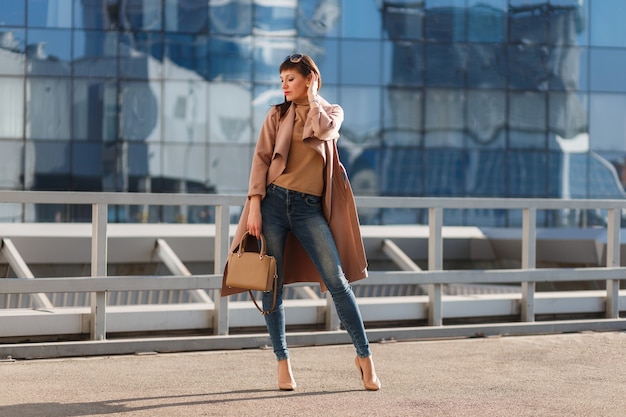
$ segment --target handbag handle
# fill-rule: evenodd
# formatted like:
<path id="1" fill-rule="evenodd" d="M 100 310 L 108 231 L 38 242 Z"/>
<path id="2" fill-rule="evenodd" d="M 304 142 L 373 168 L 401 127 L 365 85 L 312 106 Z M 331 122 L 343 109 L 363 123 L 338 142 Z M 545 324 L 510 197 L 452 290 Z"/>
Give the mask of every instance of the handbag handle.
<path id="1" fill-rule="evenodd" d="M 244 247 L 244 243 L 248 237 L 252 236 L 247 230 L 242 236 L 239 246 L 238 251 L 238 256 L 241 256 L 245 251 Z M 260 237 L 261 243 L 261 247 L 259 253 L 259 255 L 261 259 L 266 256 L 266 242 L 264 237 L 262 233 L 261 233 Z"/>

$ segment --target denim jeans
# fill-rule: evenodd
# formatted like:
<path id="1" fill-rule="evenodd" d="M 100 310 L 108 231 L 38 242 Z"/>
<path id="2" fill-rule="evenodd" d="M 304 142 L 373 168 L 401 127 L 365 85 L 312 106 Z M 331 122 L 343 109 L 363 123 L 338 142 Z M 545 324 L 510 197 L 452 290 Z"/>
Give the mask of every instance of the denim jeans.
<path id="1" fill-rule="evenodd" d="M 296 237 L 314 263 L 331 295 L 340 320 L 352 340 L 358 356 L 366 357 L 371 354 L 361 315 L 352 289 L 343 272 L 334 239 L 322 211 L 322 198 L 320 197 L 293 191 L 271 184 L 267 189 L 267 193 L 261 204 L 262 218 L 262 227 L 266 242 L 268 254 L 275 256 L 279 273 L 277 293 L 276 310 L 265 317 L 266 323 L 276 357 L 279 361 L 289 357 L 285 334 L 285 313 L 283 305 L 284 264 L 283 255 L 288 231 Z M 272 292 L 264 293 L 263 300 L 264 310 L 272 307 Z"/>

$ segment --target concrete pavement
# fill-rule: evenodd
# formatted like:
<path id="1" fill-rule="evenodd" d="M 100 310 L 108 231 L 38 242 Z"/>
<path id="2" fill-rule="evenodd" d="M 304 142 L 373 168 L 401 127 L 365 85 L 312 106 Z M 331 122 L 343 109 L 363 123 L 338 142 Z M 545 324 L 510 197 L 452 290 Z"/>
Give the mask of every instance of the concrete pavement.
<path id="1" fill-rule="evenodd" d="M 75 417 L 98 416 L 148 417 L 241 416 L 580 416 L 626 416 L 626 332 L 571 334 L 384 343 L 374 343 L 372 347 L 383 388 L 377 392 L 364 392 L 354 362 L 354 349 L 349 345 L 292 348 L 292 363 L 299 388 L 293 392 L 281 392 L 276 389 L 276 366 L 271 350 L 248 350 L 16 361 L 0 361 L 0 417 Z"/>

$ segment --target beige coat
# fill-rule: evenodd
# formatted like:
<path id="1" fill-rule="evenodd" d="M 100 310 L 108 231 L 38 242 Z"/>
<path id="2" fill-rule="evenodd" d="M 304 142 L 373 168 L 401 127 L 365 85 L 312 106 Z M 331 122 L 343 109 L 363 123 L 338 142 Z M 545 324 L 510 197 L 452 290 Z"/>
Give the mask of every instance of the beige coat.
<path id="1" fill-rule="evenodd" d="M 313 104 L 305 122 L 303 135 L 304 141 L 321 155 L 325 162 L 325 185 L 323 197 L 324 212 L 337 246 L 345 275 L 350 282 L 367 277 L 367 265 L 353 193 L 345 170 L 338 158 L 336 143 L 339 137 L 339 129 L 343 120 L 343 109 L 339 106 L 330 104 L 320 97 L 320 106 Z M 285 169 L 290 146 L 295 115 L 294 107 L 292 105 L 280 122 L 277 108 L 272 108 L 269 112 L 260 132 L 251 168 L 248 196 L 257 195 L 265 197 L 266 189 Z M 319 282 L 323 291 L 327 290 L 318 272 L 300 244 L 289 232 L 284 255 L 284 284 L 299 282 Z M 235 251 L 247 227 L 247 220 L 249 208 L 247 200 L 244 206 L 230 250 Z M 227 263 L 223 273 L 222 296 L 238 293 L 246 290 L 227 287 L 225 281 L 228 271 Z"/>

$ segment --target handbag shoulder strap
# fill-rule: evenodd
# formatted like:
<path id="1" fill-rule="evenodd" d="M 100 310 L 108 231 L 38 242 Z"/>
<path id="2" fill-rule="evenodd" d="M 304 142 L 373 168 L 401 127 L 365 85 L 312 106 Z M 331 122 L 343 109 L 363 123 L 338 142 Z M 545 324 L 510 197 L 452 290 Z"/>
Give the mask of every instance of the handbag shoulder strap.
<path id="1" fill-rule="evenodd" d="M 248 291 L 256 307 L 262 315 L 267 315 L 273 312 L 275 309 L 277 297 L 277 275 L 274 276 L 273 294 L 273 298 L 272 305 L 270 309 L 266 311 L 266 310 L 261 309 L 254 296 L 251 290 Z"/>

